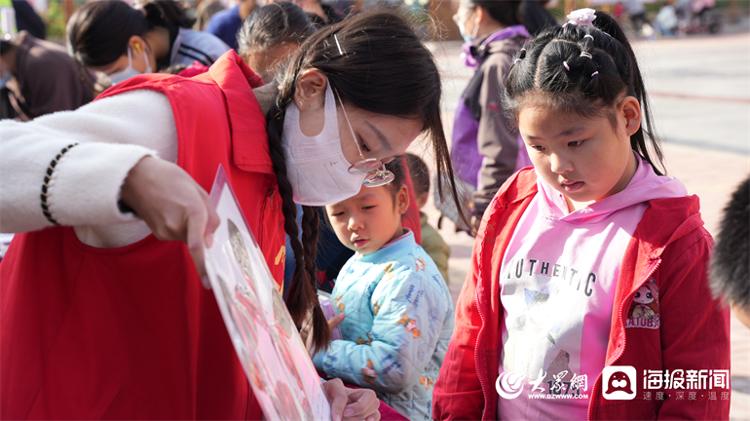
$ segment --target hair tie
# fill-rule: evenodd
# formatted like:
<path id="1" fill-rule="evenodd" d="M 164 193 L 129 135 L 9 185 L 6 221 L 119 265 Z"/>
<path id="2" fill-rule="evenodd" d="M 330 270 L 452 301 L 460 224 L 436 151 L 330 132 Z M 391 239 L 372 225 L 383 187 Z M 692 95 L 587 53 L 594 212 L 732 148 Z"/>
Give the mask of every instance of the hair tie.
<path id="1" fill-rule="evenodd" d="M 522 60 L 521 58 L 515 58 L 513 62 L 513 64 L 516 64 Z"/>
<path id="2" fill-rule="evenodd" d="M 586 34 L 583 38 L 584 39 L 589 38 L 593 41 L 594 41 L 594 37 L 590 34 Z"/>
<path id="3" fill-rule="evenodd" d="M 563 66 L 566 70 L 567 71 L 569 72 L 570 70 L 570 68 L 567 62 L 568 61 L 563 61 Z"/>
<path id="4" fill-rule="evenodd" d="M 589 52 L 583 51 L 580 53 L 580 57 L 585 57 L 589 59 L 592 59 L 592 55 Z"/>
<path id="5" fill-rule="evenodd" d="M 526 51 L 527 52 L 525 48 L 522 48 L 519 52 L 519 58 L 524 59 L 526 55 Z"/>
<path id="6" fill-rule="evenodd" d="M 596 76 L 598 76 L 599 72 L 600 71 L 594 71 L 591 75 L 592 78 Z"/>

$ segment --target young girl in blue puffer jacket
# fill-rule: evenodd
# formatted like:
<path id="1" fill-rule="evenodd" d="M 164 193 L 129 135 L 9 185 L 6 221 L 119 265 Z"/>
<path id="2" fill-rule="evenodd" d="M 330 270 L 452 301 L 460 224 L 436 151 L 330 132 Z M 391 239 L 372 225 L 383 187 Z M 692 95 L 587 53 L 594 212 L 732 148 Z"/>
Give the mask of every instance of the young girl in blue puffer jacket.
<path id="1" fill-rule="evenodd" d="M 409 419 L 430 419 L 433 386 L 444 357 L 453 328 L 453 304 L 446 284 L 433 261 L 415 241 L 412 233 L 402 227 L 401 216 L 408 208 L 408 196 L 403 181 L 402 167 L 397 159 L 385 172 L 394 175 L 391 183 L 373 187 L 364 186 L 356 196 L 326 207 L 327 216 L 340 241 L 356 252 L 342 268 L 331 295 L 334 311 L 339 321 L 340 339 L 333 340 L 327 350 L 317 353 L 313 359 L 317 368 L 329 376 L 375 390 L 380 398 Z"/>

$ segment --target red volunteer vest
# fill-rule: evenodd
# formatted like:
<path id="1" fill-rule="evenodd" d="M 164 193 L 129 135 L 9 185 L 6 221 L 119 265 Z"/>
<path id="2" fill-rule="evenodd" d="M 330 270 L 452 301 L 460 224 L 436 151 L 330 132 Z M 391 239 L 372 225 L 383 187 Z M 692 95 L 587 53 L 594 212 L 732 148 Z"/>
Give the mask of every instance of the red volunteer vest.
<path id="1" fill-rule="evenodd" d="M 56 227 L 16 236 L 0 268 L 0 418 L 89 419 L 250 419 L 262 416 L 232 346 L 211 291 L 204 290 L 185 246 L 179 242 L 162 242 L 151 236 L 125 247 L 105 249 L 87 246 L 78 240 L 72 228 Z M 277 282 L 281 285 L 284 263 L 284 237 L 281 201 L 268 150 L 264 116 L 250 88 L 260 85 L 260 78 L 244 65 L 232 50 L 220 58 L 208 72 L 191 79 L 159 74 L 137 76 L 103 93 L 100 98 L 138 89 L 151 89 L 165 94 L 172 106 L 179 142 L 178 163 L 206 190 L 210 189 L 219 163 L 223 164 L 248 224 L 255 235 Z"/>

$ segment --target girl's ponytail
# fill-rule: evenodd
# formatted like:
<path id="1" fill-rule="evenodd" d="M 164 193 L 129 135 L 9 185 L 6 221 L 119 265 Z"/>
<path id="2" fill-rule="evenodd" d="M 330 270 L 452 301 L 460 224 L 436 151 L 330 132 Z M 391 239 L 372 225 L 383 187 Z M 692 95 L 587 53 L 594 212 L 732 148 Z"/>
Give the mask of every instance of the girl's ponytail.
<path id="1" fill-rule="evenodd" d="M 619 42 L 625 50 L 629 58 L 628 62 L 631 67 L 630 71 L 631 79 L 627 85 L 632 86 L 634 96 L 639 100 L 642 110 L 643 120 L 645 124 L 645 128 L 642 126 L 631 138 L 631 148 L 637 152 L 652 165 L 656 173 L 661 175 L 667 172 L 663 162 L 663 153 L 661 149 L 659 141 L 654 130 L 653 120 L 647 95 L 641 72 L 637 62 L 637 58 L 627 37 L 614 18 L 607 14 L 600 12 L 596 12 L 596 18 L 593 22 L 594 26 Z M 649 138 L 659 166 L 652 160 L 648 150 L 648 145 L 645 137 Z"/>

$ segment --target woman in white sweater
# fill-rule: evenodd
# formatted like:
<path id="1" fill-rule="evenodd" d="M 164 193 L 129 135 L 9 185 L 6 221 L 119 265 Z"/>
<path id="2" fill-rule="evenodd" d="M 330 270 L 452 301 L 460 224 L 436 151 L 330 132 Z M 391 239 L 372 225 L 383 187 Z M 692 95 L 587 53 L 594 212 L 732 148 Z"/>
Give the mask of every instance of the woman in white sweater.
<path id="1" fill-rule="evenodd" d="M 278 86 L 258 86 L 259 79 L 233 54 L 224 55 L 207 73 L 194 80 L 164 75 L 143 75 L 117 86 L 118 92 L 71 112 L 55 113 L 27 123 L 0 122 L 0 232 L 29 232 L 12 245 L 0 267 L 0 418 L 256 418 L 261 416 L 231 346 L 212 297 L 196 287 L 200 278 L 187 259 L 187 249 L 175 242 L 162 243 L 149 238 L 184 241 L 201 268 L 201 251 L 218 223 L 204 192 L 218 163 L 229 166 L 233 186 L 253 189 L 253 183 L 271 183 L 258 221 L 250 222 L 267 237 L 281 220 L 295 250 L 298 268 L 286 304 L 297 324 L 312 310 L 314 345 L 324 347 L 330 334 L 314 295 L 312 260 L 317 214 L 305 206 L 301 242 L 297 232 L 294 201 L 303 205 L 322 205 L 353 195 L 363 184 L 376 182 L 384 175 L 382 161 L 402 153 L 421 132 L 429 132 L 439 172 L 445 173 L 455 194 L 440 113 L 440 78 L 431 56 L 402 18 L 390 11 L 363 14 L 314 34 L 292 61 Z M 346 390 L 336 381 L 325 383 L 334 414 L 340 416 L 347 404 L 347 417 L 377 419 L 377 401 L 369 392 Z M 246 201 L 242 212 L 258 215 L 258 210 Z"/>

